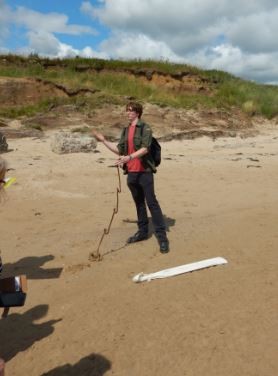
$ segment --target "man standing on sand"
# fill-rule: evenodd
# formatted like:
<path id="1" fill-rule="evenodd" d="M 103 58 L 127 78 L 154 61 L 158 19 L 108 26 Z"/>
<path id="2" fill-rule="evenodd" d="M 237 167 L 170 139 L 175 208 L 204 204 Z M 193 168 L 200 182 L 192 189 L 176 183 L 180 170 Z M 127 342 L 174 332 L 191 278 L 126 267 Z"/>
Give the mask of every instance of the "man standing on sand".
<path id="1" fill-rule="evenodd" d="M 154 191 L 154 179 L 153 175 L 156 171 L 154 162 L 149 152 L 152 139 L 152 132 L 150 127 L 140 119 L 144 109 L 142 105 L 136 102 L 131 102 L 126 105 L 127 116 L 129 121 L 129 126 L 124 128 L 121 134 L 120 140 L 118 144 L 107 141 L 101 133 L 93 132 L 97 140 L 101 142 L 110 150 L 119 156 L 116 163 L 117 166 L 121 166 L 127 174 L 127 184 L 130 190 L 136 206 L 138 222 L 138 231 L 126 241 L 132 243 L 148 239 L 148 219 L 146 203 L 151 213 L 154 229 L 159 245 L 161 253 L 169 253 L 169 243 L 166 233 L 166 228 L 162 212 Z"/>

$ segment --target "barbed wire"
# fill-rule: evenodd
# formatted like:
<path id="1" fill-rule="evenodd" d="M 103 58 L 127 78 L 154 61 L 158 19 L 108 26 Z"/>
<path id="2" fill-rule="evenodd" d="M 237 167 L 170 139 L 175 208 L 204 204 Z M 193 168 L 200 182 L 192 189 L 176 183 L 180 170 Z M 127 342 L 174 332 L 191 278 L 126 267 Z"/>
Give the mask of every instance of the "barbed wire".
<path id="1" fill-rule="evenodd" d="M 119 195 L 121 192 L 121 182 L 119 166 L 115 166 L 117 167 L 118 181 L 118 186 L 116 192 L 116 206 L 113 210 L 112 214 L 108 227 L 104 229 L 97 248 L 95 252 L 91 252 L 89 255 L 89 260 L 92 261 L 101 261 L 103 257 L 100 253 L 100 248 L 103 240 L 105 236 L 109 234 L 110 230 L 114 217 L 118 212 L 119 208 Z"/>

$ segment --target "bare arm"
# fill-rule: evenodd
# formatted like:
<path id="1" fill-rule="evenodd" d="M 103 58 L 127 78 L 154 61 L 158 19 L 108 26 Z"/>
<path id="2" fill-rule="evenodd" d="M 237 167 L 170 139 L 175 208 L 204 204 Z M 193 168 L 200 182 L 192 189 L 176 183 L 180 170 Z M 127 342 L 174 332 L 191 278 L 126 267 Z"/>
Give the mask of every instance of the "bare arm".
<path id="1" fill-rule="evenodd" d="M 115 165 L 117 165 L 121 166 L 126 163 L 135 158 L 139 158 L 148 153 L 148 149 L 145 147 L 143 147 L 138 150 L 134 152 L 130 155 L 120 156 L 116 162 Z M 111 151 L 118 155 L 119 155 L 119 151 L 117 147 L 116 143 L 113 143 L 106 140 L 103 134 L 99 133 L 100 132 L 93 131 L 93 134 L 96 139 L 101 142 Z"/>
<path id="2" fill-rule="evenodd" d="M 117 163 L 116 161 L 116 165 L 120 165 L 124 164 L 128 162 L 132 159 L 141 157 L 148 153 L 148 149 L 145 147 L 143 147 L 129 155 L 119 157 Z"/>
<path id="3" fill-rule="evenodd" d="M 98 132 L 94 131 L 93 130 L 93 134 L 96 139 L 104 144 L 109 150 L 118 155 L 119 155 L 119 152 L 116 143 L 111 142 L 105 139 L 104 135 Z"/>

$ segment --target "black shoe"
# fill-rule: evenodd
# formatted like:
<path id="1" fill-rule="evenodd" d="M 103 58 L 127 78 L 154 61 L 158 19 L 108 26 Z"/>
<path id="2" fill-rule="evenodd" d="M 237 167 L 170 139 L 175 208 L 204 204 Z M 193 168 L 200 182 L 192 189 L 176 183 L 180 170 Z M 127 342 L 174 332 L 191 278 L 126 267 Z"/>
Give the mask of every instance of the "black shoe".
<path id="1" fill-rule="evenodd" d="M 142 233 L 139 231 L 132 236 L 128 238 L 127 242 L 128 244 L 137 242 L 148 239 L 148 234 Z"/>
<path id="2" fill-rule="evenodd" d="M 168 253 L 169 251 L 169 242 L 167 241 L 161 241 L 159 242 L 160 248 L 160 252 L 163 253 Z"/>

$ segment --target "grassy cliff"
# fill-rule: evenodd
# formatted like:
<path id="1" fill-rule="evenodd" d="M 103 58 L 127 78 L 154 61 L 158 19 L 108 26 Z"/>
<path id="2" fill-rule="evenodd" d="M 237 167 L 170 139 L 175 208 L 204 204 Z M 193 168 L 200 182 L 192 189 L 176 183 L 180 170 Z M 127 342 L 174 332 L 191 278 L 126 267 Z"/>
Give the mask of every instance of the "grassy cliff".
<path id="1" fill-rule="evenodd" d="M 224 72 L 215 70 L 202 70 L 192 66 L 181 64 L 174 64 L 166 61 L 138 60 L 126 61 L 76 58 L 72 59 L 49 59 L 32 56 L 26 57 L 11 55 L 0 55 L 0 77 L 27 78 L 34 78 L 63 87 L 68 92 L 68 97 L 58 98 L 54 95 L 38 103 L 20 106 L 7 106 L 0 108 L 0 115 L 14 117 L 38 112 L 53 105 L 72 103 L 81 108 L 93 108 L 100 107 L 103 103 L 124 104 L 129 97 L 140 101 L 157 104 L 163 107 L 168 106 L 176 108 L 198 109 L 207 108 L 227 109 L 234 108 L 251 116 L 260 115 L 270 119 L 278 115 L 278 86 L 263 85 L 243 80 Z M 87 96 L 89 90 L 95 94 Z M 78 95 L 70 95 L 78 91 Z"/>

